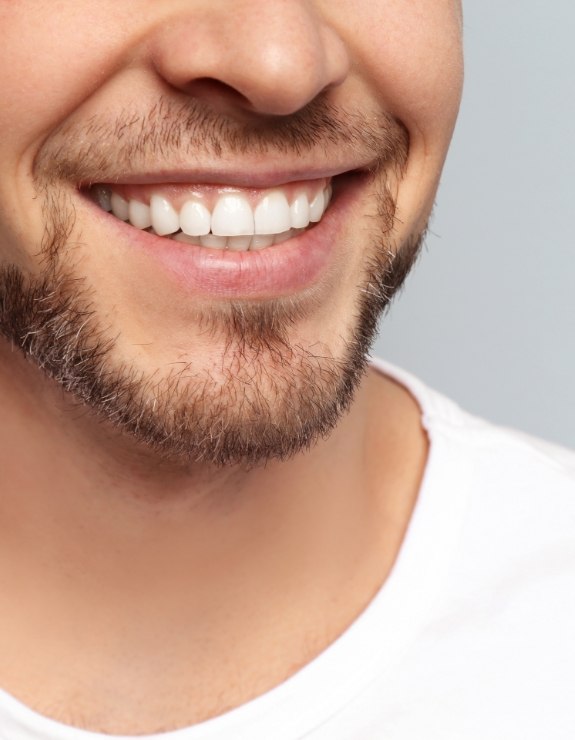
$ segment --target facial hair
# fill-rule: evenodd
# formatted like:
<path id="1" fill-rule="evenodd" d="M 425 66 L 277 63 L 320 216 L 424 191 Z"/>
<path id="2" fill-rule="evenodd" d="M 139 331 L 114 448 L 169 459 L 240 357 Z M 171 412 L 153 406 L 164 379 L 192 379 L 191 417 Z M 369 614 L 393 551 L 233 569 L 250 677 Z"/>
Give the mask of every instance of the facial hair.
<path id="1" fill-rule="evenodd" d="M 31 276 L 13 264 L 0 268 L 0 333 L 49 377 L 101 420 L 130 437 L 146 454 L 173 465 L 256 466 L 273 459 L 287 460 L 329 434 L 348 408 L 367 367 L 368 353 L 377 332 L 378 320 L 406 276 L 417 255 L 422 237 L 418 233 L 401 246 L 391 244 L 396 205 L 388 184 L 390 173 L 400 177 L 407 157 L 408 137 L 402 126 L 387 116 L 375 123 L 336 109 L 319 100 L 296 114 L 258 127 L 242 126 L 194 102 L 181 105 L 165 99 L 143 118 L 126 111 L 115 121 L 94 119 L 82 129 L 64 125 L 45 143 L 35 164 L 34 175 L 43 206 L 45 231 L 40 253 L 43 261 L 40 274 Z M 312 149 L 332 150 L 340 144 L 374 153 L 373 179 L 379 186 L 377 217 L 373 225 L 374 242 L 365 257 L 362 281 L 357 287 L 356 309 L 337 356 L 321 340 L 306 348 L 291 338 L 298 323 L 315 309 L 312 303 L 289 297 L 258 302 L 237 300 L 203 310 L 196 318 L 210 337 L 224 346 L 218 374 L 187 361 L 176 368 L 144 372 L 135 361 L 119 360 L 115 351 L 118 338 L 97 313 L 92 289 L 71 263 L 68 246 L 75 228 L 74 202 L 63 183 L 88 184 L 119 179 L 128 165 L 145 167 L 176 152 L 181 156 L 201 146 L 215 158 L 240 152 L 269 156 L 280 151 L 303 157 Z"/>

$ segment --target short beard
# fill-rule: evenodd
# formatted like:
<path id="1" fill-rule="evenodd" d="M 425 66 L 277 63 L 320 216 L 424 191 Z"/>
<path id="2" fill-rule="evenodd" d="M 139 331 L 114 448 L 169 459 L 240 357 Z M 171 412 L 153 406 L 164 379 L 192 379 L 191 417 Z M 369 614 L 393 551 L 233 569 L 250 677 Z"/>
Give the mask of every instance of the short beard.
<path id="1" fill-rule="evenodd" d="M 55 184 L 43 183 L 46 234 L 41 252 L 45 260 L 42 275 L 32 278 L 13 265 L 0 268 L 0 333 L 77 401 L 93 410 L 99 419 L 126 434 L 149 455 L 173 465 L 256 466 L 273 459 L 286 460 L 328 435 L 349 407 L 367 366 L 369 350 L 377 334 L 378 319 L 404 280 L 419 251 L 421 235 L 393 250 L 388 238 L 394 226 L 395 203 L 386 185 L 379 197 L 378 232 L 379 243 L 370 250 L 356 304 L 356 314 L 350 321 L 342 350 L 337 358 L 325 347 L 305 348 L 290 341 L 290 330 L 308 311 L 296 300 L 281 299 L 263 302 L 237 301 L 197 318 L 224 348 L 218 369 L 198 368 L 187 361 L 167 373 L 146 373 L 115 358 L 116 339 L 109 328 L 101 326 L 86 282 L 63 261 L 74 226 L 74 209 Z M 405 159 L 406 141 L 400 136 L 401 145 L 388 154 L 388 166 L 400 167 Z M 63 168 L 72 168 L 67 159 Z"/>

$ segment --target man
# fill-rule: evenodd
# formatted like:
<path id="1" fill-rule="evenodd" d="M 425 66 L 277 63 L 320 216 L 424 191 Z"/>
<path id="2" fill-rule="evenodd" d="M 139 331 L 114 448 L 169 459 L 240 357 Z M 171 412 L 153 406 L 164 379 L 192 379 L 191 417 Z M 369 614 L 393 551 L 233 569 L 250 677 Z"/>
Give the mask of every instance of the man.
<path id="1" fill-rule="evenodd" d="M 139 735 L 195 738 L 568 738 L 574 733 L 573 544 L 575 462 L 572 455 L 474 420 L 402 372 L 366 359 L 379 317 L 415 259 L 428 220 L 457 111 L 461 84 L 460 8 L 456 0 L 420 0 L 416 3 L 291 0 L 60 1 L 0 3 L 3 104 L 0 110 L 0 386 L 1 390 L 0 735 L 11 740 Z"/>

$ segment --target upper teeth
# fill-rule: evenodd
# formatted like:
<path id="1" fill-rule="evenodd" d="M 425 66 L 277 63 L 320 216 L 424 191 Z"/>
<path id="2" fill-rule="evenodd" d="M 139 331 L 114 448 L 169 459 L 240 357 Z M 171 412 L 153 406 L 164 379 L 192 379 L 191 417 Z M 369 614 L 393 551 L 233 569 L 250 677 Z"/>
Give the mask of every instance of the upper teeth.
<path id="1" fill-rule="evenodd" d="M 149 205 L 138 200 L 127 200 L 106 186 L 96 186 L 93 190 L 97 201 L 101 207 L 140 229 L 152 228 L 156 234 L 163 236 L 174 235 L 178 240 L 199 243 L 205 246 L 220 247 L 229 246 L 237 249 L 260 248 L 290 237 L 293 229 L 302 229 L 313 223 L 321 220 L 331 197 L 331 187 L 323 183 L 312 195 L 305 191 L 297 192 L 290 203 L 286 194 L 282 189 L 268 190 L 253 207 L 245 195 L 235 192 L 223 192 L 216 200 L 211 211 L 200 197 L 191 196 L 178 211 L 164 195 L 152 194 Z"/>

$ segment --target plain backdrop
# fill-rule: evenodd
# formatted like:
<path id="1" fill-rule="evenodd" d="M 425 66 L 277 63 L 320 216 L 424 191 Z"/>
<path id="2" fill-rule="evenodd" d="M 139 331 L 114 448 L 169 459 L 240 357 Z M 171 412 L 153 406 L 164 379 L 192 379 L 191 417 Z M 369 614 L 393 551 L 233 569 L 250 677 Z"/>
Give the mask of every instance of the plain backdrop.
<path id="1" fill-rule="evenodd" d="M 469 0 L 465 5 L 466 82 L 461 114 L 444 172 L 425 252 L 384 321 L 374 353 L 410 370 L 468 410 L 502 424 L 575 448 L 575 238 L 573 224 L 575 191 L 575 2 L 568 0 Z"/>

